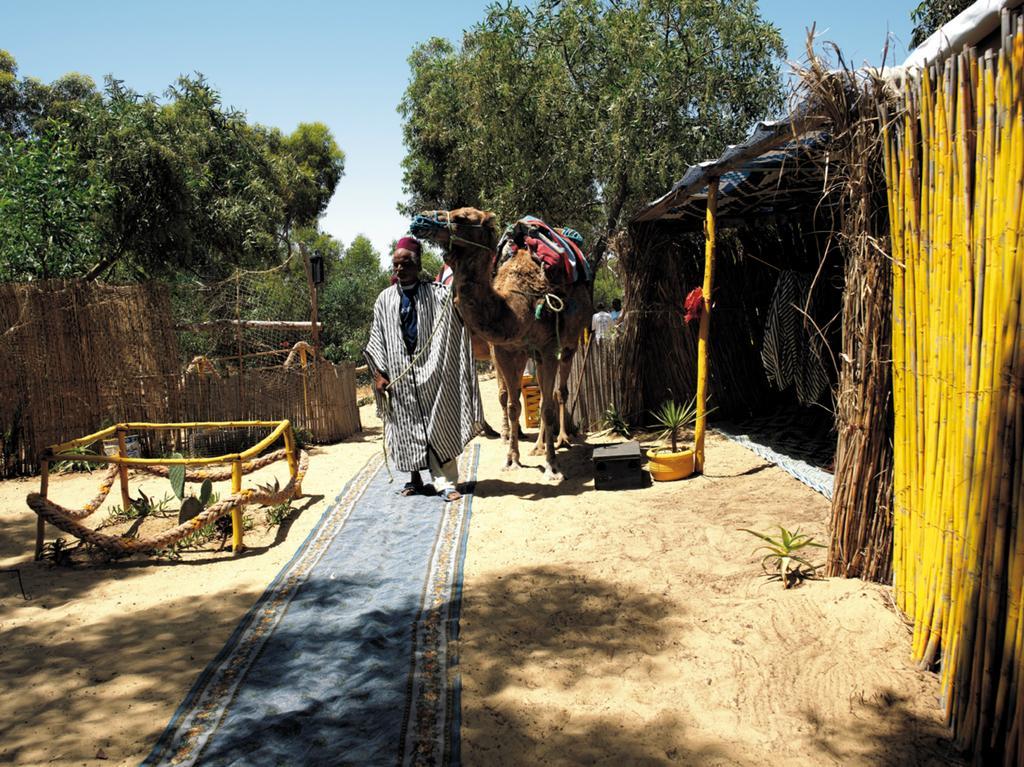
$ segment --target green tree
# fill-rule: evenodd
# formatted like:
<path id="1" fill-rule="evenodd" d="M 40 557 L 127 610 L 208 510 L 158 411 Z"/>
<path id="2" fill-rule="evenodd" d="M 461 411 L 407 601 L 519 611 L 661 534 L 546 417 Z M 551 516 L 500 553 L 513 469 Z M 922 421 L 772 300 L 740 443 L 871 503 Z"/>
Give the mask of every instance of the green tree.
<path id="1" fill-rule="evenodd" d="M 530 212 L 581 231 L 596 251 L 645 203 L 664 192 L 692 162 L 714 154 L 743 135 L 751 123 L 781 107 L 779 64 L 784 49 L 779 31 L 759 16 L 756 0 L 543 0 L 534 9 L 510 4 L 489 6 L 485 19 L 466 32 L 460 46 L 435 38 L 416 48 L 410 57 L 411 80 L 399 107 L 407 153 L 403 163 L 407 199 L 402 210 L 471 205 L 495 210 L 504 222 Z"/>
<path id="2" fill-rule="evenodd" d="M 344 171 L 344 156 L 325 125 L 303 122 L 291 135 L 248 123 L 242 113 L 223 107 L 219 94 L 200 75 L 179 78 L 161 100 L 137 93 L 111 77 L 100 93 L 89 78 L 71 73 L 47 85 L 31 78 L 18 78 L 15 58 L 0 50 L 0 135 L 8 152 L 7 171 L 13 174 L 12 147 L 27 155 L 19 163 L 31 163 L 34 175 L 8 179 L 1 190 L 7 217 L 36 217 L 22 188 L 45 172 L 97 189 L 87 200 L 74 184 L 56 184 L 47 191 L 47 204 L 55 209 L 48 224 L 22 227 L 18 241 L 0 245 L 5 272 L 26 279 L 51 274 L 52 255 L 44 262 L 27 254 L 65 246 L 31 239 L 50 236 L 58 218 L 65 230 L 74 222 L 79 231 L 74 250 L 65 255 L 61 273 L 68 277 L 173 278 L 182 273 L 208 278 L 224 277 L 238 267 L 261 268 L 278 263 L 292 250 L 292 229 L 313 225 L 325 209 Z M 60 147 L 48 171 L 41 164 L 50 146 Z M 87 217 L 92 229 L 88 238 L 82 226 Z M 90 209 L 86 218 L 74 212 Z M 56 242 L 67 242 L 67 231 Z M 84 248 L 87 239 L 96 247 Z"/>
<path id="3" fill-rule="evenodd" d="M 327 126 L 322 123 L 300 123 L 293 133 L 280 139 L 280 144 L 272 142 L 272 149 L 281 159 L 288 161 L 282 171 L 285 182 L 284 193 L 288 221 L 301 225 L 309 225 L 324 213 L 337 185 L 344 174 L 345 155 L 337 145 Z"/>
<path id="4" fill-rule="evenodd" d="M 82 171 L 75 149 L 56 125 L 50 131 L 34 139 L 19 138 L 0 132 L 0 280 L 7 281 L 71 277 L 81 274 L 96 258 L 100 251 L 101 235 L 95 219 L 95 210 L 103 205 L 109 190 Z"/>
<path id="5" fill-rule="evenodd" d="M 973 4 L 974 0 L 925 0 L 917 5 L 910 15 L 914 26 L 912 31 L 911 42 L 912 47 L 918 47 L 937 29 Z"/>
<path id="6" fill-rule="evenodd" d="M 596 275 L 594 283 L 594 305 L 602 303 L 607 307 L 611 307 L 611 302 L 617 298 L 621 300 L 624 292 L 619 270 L 618 258 L 613 254 L 606 259 L 604 266 Z"/>
<path id="7" fill-rule="evenodd" d="M 323 338 L 325 356 L 332 360 L 360 360 L 366 343 L 373 314 L 373 306 L 378 294 L 389 284 L 390 273 L 381 266 L 381 256 L 366 236 L 358 235 L 340 259 L 340 249 L 335 242 L 323 253 L 327 267 L 326 282 L 320 293 L 320 314 L 324 323 Z"/>

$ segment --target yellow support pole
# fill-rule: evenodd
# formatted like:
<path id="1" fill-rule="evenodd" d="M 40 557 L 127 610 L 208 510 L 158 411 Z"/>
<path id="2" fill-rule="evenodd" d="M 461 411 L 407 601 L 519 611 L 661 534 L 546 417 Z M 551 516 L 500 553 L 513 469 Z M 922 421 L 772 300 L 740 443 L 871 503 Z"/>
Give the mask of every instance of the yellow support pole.
<path id="1" fill-rule="evenodd" d="M 237 554 L 244 550 L 243 533 L 243 525 L 242 506 L 236 505 L 231 508 L 232 526 L 232 549 L 234 554 Z M 240 459 L 232 462 L 232 494 L 238 494 L 241 490 L 242 478 L 242 467 Z"/>
<path id="2" fill-rule="evenodd" d="M 716 240 L 717 195 L 719 182 L 718 177 L 709 180 L 706 210 L 705 231 L 705 260 L 704 279 L 702 291 L 704 304 L 699 327 L 696 407 L 697 411 L 695 431 L 695 470 L 702 473 L 704 469 L 704 447 L 706 427 L 706 408 L 708 365 L 708 345 Z"/>
<path id="3" fill-rule="evenodd" d="M 36 534 L 36 542 L 34 559 L 38 561 L 42 558 L 42 553 L 44 544 L 45 528 L 45 521 L 42 516 L 37 517 Z M 40 495 L 44 498 L 48 496 L 49 473 L 49 461 L 45 459 L 41 461 L 40 469 L 41 473 L 40 482 Z"/>
<path id="4" fill-rule="evenodd" d="M 124 460 L 127 456 L 126 446 L 125 431 L 123 428 L 118 428 L 116 434 L 117 434 L 119 465 L 118 471 L 120 480 L 122 503 L 122 508 L 126 513 L 131 507 L 131 503 L 128 482 L 128 468 Z"/>

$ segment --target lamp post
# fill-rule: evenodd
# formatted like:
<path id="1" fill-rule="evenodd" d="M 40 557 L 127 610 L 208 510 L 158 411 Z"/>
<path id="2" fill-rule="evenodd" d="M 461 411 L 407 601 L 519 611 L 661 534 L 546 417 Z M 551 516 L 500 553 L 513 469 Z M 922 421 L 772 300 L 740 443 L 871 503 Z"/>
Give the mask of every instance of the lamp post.
<path id="1" fill-rule="evenodd" d="M 319 253 L 315 252 L 309 256 L 309 260 L 312 282 L 314 286 L 318 286 L 324 282 L 324 261 L 323 256 Z"/>

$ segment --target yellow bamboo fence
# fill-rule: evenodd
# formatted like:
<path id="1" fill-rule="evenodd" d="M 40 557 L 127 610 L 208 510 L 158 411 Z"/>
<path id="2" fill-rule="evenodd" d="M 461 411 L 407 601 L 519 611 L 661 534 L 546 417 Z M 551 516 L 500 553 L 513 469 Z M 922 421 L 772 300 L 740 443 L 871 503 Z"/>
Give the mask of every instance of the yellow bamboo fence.
<path id="1" fill-rule="evenodd" d="M 61 530 L 114 555 L 159 551 L 169 547 L 229 513 L 232 519 L 233 551 L 238 553 L 244 550 L 242 510 L 246 505 L 256 503 L 267 505 L 285 502 L 301 494 L 301 483 L 308 467 L 308 453 L 299 449 L 290 422 L 283 420 L 210 423 L 129 423 L 117 424 L 90 435 L 47 448 L 41 455 L 40 492 L 27 495 L 27 504 L 38 516 L 35 555 L 38 560 L 42 553 L 47 522 Z M 123 508 L 130 508 L 129 468 L 167 477 L 172 465 L 185 466 L 185 482 L 221 481 L 231 479 L 232 485 L 231 496 L 209 506 L 195 517 L 153 537 L 113 536 L 88 527 L 80 522 L 100 508 L 112 488 L 115 478 L 119 480 Z M 131 431 L 210 429 L 267 429 L 272 430 L 256 444 L 241 452 L 211 457 L 189 458 L 142 458 L 129 456 L 126 446 L 126 434 Z M 48 499 L 49 469 L 51 463 L 69 459 L 109 465 L 101 480 L 98 493 L 80 509 L 68 509 Z M 282 487 L 241 488 L 243 476 L 282 459 L 286 459 L 289 470 L 289 481 Z M 119 447 L 116 455 L 79 454 L 73 450 L 115 437 Z M 264 455 L 260 455 L 279 440 L 283 440 L 284 448 Z M 207 467 L 228 464 L 219 469 Z M 194 466 L 204 467 L 197 470 L 188 470 Z"/>
<path id="2" fill-rule="evenodd" d="M 1024 406 L 1021 385 L 1024 362 L 1024 315 L 1020 310 L 1024 280 L 1024 83 L 1024 33 L 1019 22 L 997 52 L 981 56 L 969 50 L 904 82 L 897 116 L 883 116 L 894 266 L 893 301 L 894 455 L 894 584 L 898 605 L 914 622 L 913 657 L 927 668 L 940 661 L 945 710 L 959 745 L 972 751 L 978 764 L 1024 764 L 1024 617 L 1020 608 L 1024 578 L 1024 522 L 1021 518 L 1024 483 Z"/>

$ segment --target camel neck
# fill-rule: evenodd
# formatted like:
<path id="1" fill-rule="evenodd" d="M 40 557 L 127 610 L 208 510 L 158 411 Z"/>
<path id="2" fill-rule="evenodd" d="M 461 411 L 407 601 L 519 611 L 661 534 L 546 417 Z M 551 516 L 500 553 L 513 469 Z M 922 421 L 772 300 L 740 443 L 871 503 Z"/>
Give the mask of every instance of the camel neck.
<path id="1" fill-rule="evenodd" d="M 491 261 L 478 252 L 470 252 L 463 246 L 452 245 L 454 251 L 457 247 L 461 250 L 451 261 L 454 277 L 453 281 L 459 303 L 460 310 L 470 330 L 491 343 L 505 342 L 514 338 L 515 316 L 505 297 L 494 289 L 491 278 Z"/>

